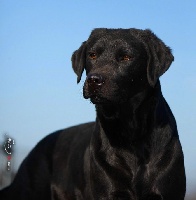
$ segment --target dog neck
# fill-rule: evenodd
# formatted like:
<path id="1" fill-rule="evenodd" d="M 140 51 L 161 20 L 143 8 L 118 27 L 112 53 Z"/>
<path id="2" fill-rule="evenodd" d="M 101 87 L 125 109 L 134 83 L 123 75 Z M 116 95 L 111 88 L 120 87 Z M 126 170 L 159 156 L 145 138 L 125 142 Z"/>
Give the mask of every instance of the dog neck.
<path id="1" fill-rule="evenodd" d="M 129 101 L 123 103 L 111 105 L 96 105 L 97 117 L 97 122 L 102 133 L 102 136 L 107 138 L 112 146 L 120 146 L 121 148 L 135 144 L 139 141 L 143 140 L 148 137 L 148 136 L 151 131 L 152 126 L 154 122 L 153 117 L 149 117 L 155 115 L 156 106 L 157 106 L 159 99 L 162 94 L 160 94 L 160 83 L 158 82 L 154 88 L 149 88 L 139 93 L 133 97 L 129 99 Z"/>

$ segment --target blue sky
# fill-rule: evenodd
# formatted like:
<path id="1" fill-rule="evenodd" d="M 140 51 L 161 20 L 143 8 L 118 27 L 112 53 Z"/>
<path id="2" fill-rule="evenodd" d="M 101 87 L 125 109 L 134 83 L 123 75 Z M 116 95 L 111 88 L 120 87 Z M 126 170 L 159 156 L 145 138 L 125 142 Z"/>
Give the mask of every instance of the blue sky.
<path id="1" fill-rule="evenodd" d="M 84 0 L 67 1 L 61 0 L 54 1 L 34 0 L 0 0 L 0 36 L 0 141 L 3 141 L 5 131 L 16 140 L 16 153 L 19 160 L 18 164 L 32 147 L 42 138 L 53 131 L 84 122 L 95 120 L 95 111 L 94 107 L 88 100 L 84 100 L 82 94 L 82 85 L 85 77 L 84 76 L 80 84 L 76 85 L 76 76 L 72 70 L 70 58 L 74 50 L 78 48 L 82 42 L 87 39 L 92 29 L 97 27 L 118 28 L 129 28 L 133 27 L 142 29 L 149 28 L 169 46 L 172 48 L 175 60 L 168 71 L 161 77 L 161 81 L 163 93 L 171 108 L 176 118 L 180 137 L 184 152 L 188 183 L 188 192 L 196 186 L 196 147 L 195 143 L 196 139 L 196 69 L 195 65 L 196 55 L 196 3 L 192 0 L 186 1 L 153 0 L 149 1 L 115 0 L 117 1 L 105 0 L 96 1 Z"/>

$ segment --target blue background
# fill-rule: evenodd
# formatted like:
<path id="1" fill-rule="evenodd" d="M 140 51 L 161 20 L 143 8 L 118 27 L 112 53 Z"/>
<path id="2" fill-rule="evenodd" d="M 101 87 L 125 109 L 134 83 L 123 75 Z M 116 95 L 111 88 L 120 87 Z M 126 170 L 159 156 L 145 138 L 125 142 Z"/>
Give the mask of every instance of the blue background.
<path id="1" fill-rule="evenodd" d="M 6 132 L 15 139 L 15 159 L 14 164 L 16 169 L 24 157 L 37 142 L 47 134 L 59 129 L 84 122 L 95 120 L 95 111 L 94 107 L 88 100 L 84 100 L 82 94 L 82 87 L 85 76 L 79 85 L 76 84 L 76 76 L 72 70 L 70 59 L 73 51 L 77 49 L 83 41 L 87 39 L 92 29 L 97 27 L 118 28 L 129 28 L 133 27 L 142 29 L 149 28 L 169 46 L 172 48 L 175 60 L 170 69 L 161 77 L 161 81 L 163 93 L 171 108 L 176 118 L 180 137 L 184 152 L 188 185 L 188 194 L 196 188 L 196 74 L 196 4 L 193 0 L 185 1 L 153 0 L 149 1 L 131 0 L 118 0 L 114 1 L 106 0 L 95 1 L 85 0 L 81 1 L 77 0 L 70 1 L 60 0 L 53 1 L 35 0 L 0 0 L 0 138 L 1 144 L 4 140 L 4 135 Z"/>

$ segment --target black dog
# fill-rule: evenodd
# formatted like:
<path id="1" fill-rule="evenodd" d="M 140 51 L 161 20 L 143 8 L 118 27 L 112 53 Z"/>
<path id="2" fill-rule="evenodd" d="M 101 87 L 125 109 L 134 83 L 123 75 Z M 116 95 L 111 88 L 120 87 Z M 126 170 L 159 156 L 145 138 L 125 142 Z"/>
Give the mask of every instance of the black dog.
<path id="1" fill-rule="evenodd" d="M 183 155 L 177 131 L 176 122 L 170 109 L 162 95 L 159 78 L 169 67 L 173 59 L 170 49 L 149 30 L 127 29 L 95 29 L 87 41 L 73 54 L 72 59 L 73 68 L 78 77 L 78 83 L 85 68 L 87 76 L 84 86 L 84 98 L 89 98 L 96 107 L 97 117 L 95 123 L 84 124 L 60 131 L 48 136 L 40 142 L 23 162 L 12 184 L 0 193 L 0 200 L 18 199 L 23 200 L 80 200 L 183 200 L 185 195 L 185 176 Z"/>

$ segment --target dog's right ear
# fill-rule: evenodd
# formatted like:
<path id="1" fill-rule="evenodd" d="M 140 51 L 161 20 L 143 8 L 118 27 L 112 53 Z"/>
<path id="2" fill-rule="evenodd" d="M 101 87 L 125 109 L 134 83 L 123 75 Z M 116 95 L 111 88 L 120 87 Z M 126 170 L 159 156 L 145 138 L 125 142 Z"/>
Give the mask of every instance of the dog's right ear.
<path id="1" fill-rule="evenodd" d="M 85 67 L 86 61 L 86 42 L 83 42 L 80 48 L 73 53 L 72 56 L 71 60 L 72 62 L 72 67 L 74 71 L 77 75 L 77 83 L 79 83 L 81 79 L 82 75 L 83 72 Z"/>

